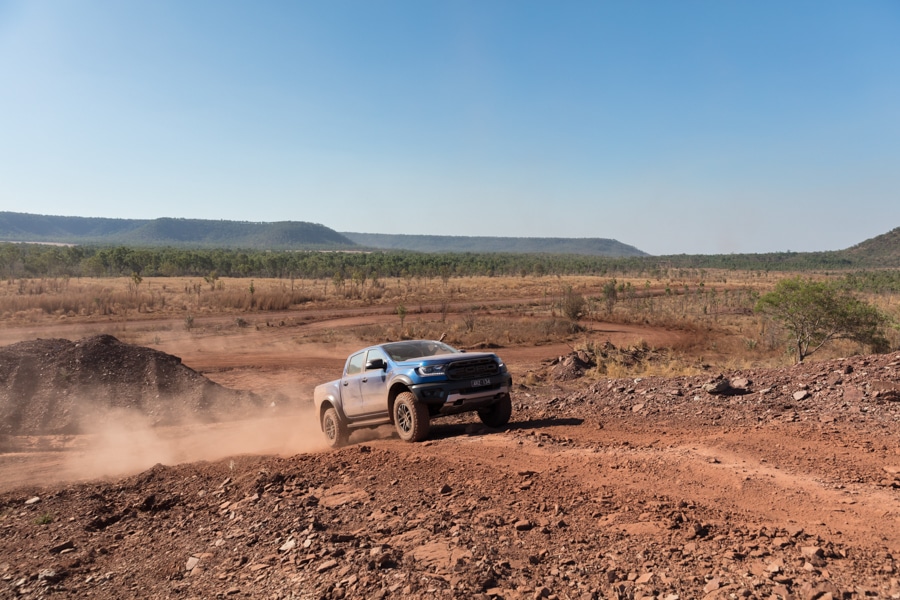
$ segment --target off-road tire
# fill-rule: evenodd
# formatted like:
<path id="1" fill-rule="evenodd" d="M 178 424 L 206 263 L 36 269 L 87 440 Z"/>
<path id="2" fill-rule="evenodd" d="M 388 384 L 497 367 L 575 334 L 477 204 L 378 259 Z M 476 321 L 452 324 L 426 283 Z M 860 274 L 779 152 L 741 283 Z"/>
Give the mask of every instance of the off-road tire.
<path id="1" fill-rule="evenodd" d="M 337 448 L 348 444 L 349 433 L 345 425 L 338 416 L 336 409 L 332 408 L 328 408 L 323 414 L 322 419 L 322 429 L 328 444 L 332 448 Z"/>
<path id="2" fill-rule="evenodd" d="M 403 392 L 396 397 L 393 409 L 394 424 L 400 438 L 408 442 L 419 442 L 427 438 L 430 428 L 430 419 L 427 406 L 417 401 L 415 395 L 410 392 Z"/>
<path id="3" fill-rule="evenodd" d="M 497 428 L 505 426 L 509 422 L 512 411 L 511 397 L 507 394 L 494 404 L 485 409 L 478 411 L 478 415 L 483 424 L 492 428 Z"/>

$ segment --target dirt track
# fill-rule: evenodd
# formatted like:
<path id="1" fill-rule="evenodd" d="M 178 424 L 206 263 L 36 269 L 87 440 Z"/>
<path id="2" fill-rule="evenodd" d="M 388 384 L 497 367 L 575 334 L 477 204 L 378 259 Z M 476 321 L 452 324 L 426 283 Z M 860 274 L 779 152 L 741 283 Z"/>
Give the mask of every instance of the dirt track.
<path id="1" fill-rule="evenodd" d="M 301 414 L 248 422 L 132 432 L 123 439 L 110 435 L 17 439 L 21 452 L 0 455 L 0 590 L 1 597 L 93 597 L 452 598 L 492 597 L 509 598 L 900 598 L 897 567 L 900 554 L 900 404 L 891 394 L 900 381 L 900 354 L 764 372 L 733 374 L 751 380 L 746 394 L 719 397 L 702 391 L 703 378 L 552 382 L 516 390 L 514 423 L 505 431 L 489 431 L 469 419 L 437 421 L 430 442 L 403 445 L 386 429 L 353 439 L 354 444 L 340 451 L 323 452 L 315 422 Z M 256 392 L 302 390 L 336 373 L 347 350 L 342 344 L 291 345 L 287 328 L 226 339 L 169 332 L 159 345 L 223 384 Z M 542 361 L 569 352 L 563 346 L 500 350 L 515 374 L 540 368 Z M 53 483 L 53 479 L 143 470 L 158 462 L 166 464 L 124 479 L 78 484 Z M 145 450 L 120 463 L 110 458 L 137 446 Z"/>

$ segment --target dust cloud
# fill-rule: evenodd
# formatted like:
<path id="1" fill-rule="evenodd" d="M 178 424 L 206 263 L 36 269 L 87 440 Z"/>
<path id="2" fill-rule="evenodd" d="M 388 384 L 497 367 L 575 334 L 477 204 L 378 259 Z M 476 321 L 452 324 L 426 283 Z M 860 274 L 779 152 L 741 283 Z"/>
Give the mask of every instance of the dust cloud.
<path id="1" fill-rule="evenodd" d="M 145 416 L 132 411 L 107 417 L 84 437 L 84 448 L 68 454 L 60 472 L 65 479 L 88 479 L 128 475 L 142 471 L 159 463 L 168 465 L 200 461 L 212 461 L 239 454 L 292 455 L 327 450 L 313 407 L 309 406 L 284 414 L 210 424 L 191 424 L 167 427 L 150 427 Z"/>
<path id="2" fill-rule="evenodd" d="M 275 455 L 286 456 L 323 451 L 327 448 L 311 403 L 305 402 L 288 410 L 268 408 L 269 412 L 258 417 L 212 423 L 197 422 L 172 426 L 153 426 L 151 417 L 132 409 L 101 410 L 82 420 L 84 434 L 4 436 L 0 457 L 0 491 L 29 486 L 45 486 L 57 483 L 128 476 L 145 470 L 157 464 L 171 465 L 201 461 L 213 461 L 237 455 Z"/>

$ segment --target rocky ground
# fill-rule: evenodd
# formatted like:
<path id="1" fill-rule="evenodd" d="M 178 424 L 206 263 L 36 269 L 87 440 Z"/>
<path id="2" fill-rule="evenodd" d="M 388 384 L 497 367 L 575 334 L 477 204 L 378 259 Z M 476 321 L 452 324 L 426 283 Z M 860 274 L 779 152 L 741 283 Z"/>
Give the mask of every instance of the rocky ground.
<path id="1" fill-rule="evenodd" d="M 19 488 L 0 494 L 0 597 L 307 598 L 767 598 L 900 598 L 900 353 L 809 364 L 780 370 L 736 372 L 697 377 L 589 380 L 583 376 L 591 357 L 563 356 L 540 369 L 540 385 L 516 389 L 513 423 L 503 431 L 487 430 L 470 417 L 437 421 L 429 442 L 405 445 L 384 428 L 340 450 L 291 456 L 237 456 L 220 461 L 155 467 L 125 479 Z"/>

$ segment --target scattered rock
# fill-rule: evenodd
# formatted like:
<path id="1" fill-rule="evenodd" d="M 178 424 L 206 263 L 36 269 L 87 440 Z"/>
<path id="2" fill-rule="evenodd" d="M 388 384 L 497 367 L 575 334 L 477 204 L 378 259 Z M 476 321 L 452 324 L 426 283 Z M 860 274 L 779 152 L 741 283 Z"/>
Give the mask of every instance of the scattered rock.
<path id="1" fill-rule="evenodd" d="M 333 559 L 329 559 L 321 563 L 316 567 L 315 571 L 320 574 L 330 570 L 334 568 L 338 565 L 337 561 Z"/>
<path id="2" fill-rule="evenodd" d="M 731 393 L 733 389 L 729 381 L 721 376 L 719 378 L 709 381 L 702 386 L 703 390 L 712 395 L 727 395 Z"/>
<path id="3" fill-rule="evenodd" d="M 733 388 L 743 390 L 748 390 L 752 384 L 751 380 L 745 377 L 738 377 L 730 380 L 730 386 Z"/>
<path id="4" fill-rule="evenodd" d="M 64 542 L 56 545 L 50 548 L 49 552 L 52 554 L 59 554 L 67 550 L 74 549 L 75 545 L 72 540 L 68 540 Z"/>

